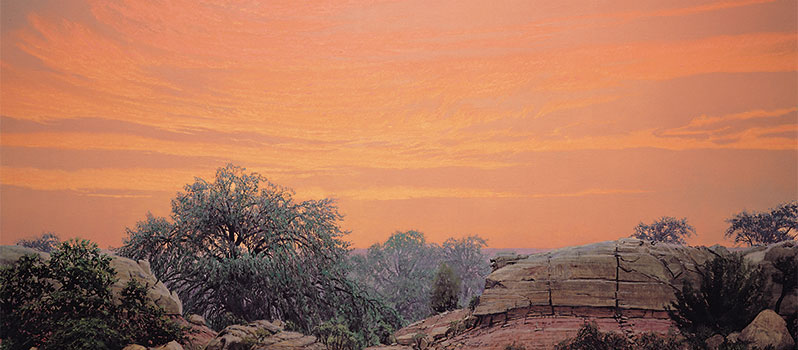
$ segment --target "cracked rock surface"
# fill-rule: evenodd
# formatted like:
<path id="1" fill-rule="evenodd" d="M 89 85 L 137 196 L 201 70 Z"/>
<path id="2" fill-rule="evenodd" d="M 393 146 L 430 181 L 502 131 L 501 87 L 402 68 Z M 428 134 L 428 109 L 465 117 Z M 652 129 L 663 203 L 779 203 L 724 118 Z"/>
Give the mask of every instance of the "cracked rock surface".
<path id="1" fill-rule="evenodd" d="M 696 284 L 701 279 L 697 267 L 719 254 L 729 254 L 728 250 L 722 246 L 704 247 L 694 247 L 660 243 L 656 244 L 632 238 L 625 238 L 619 240 L 559 249 L 548 252 L 493 260 L 494 270 L 487 278 L 486 288 L 474 313 L 485 324 L 501 319 L 537 314 L 542 315 L 606 316 L 619 315 L 630 317 L 667 318 L 665 308 L 675 298 L 674 291 L 681 288 L 686 281 Z M 793 240 L 765 247 L 750 248 L 741 250 L 749 261 L 760 265 L 767 274 L 775 273 L 771 262 L 777 257 L 796 253 L 798 248 Z M 796 312 L 796 296 L 793 292 L 782 304 L 781 314 Z M 777 298 L 781 288 L 771 280 L 772 294 Z"/>

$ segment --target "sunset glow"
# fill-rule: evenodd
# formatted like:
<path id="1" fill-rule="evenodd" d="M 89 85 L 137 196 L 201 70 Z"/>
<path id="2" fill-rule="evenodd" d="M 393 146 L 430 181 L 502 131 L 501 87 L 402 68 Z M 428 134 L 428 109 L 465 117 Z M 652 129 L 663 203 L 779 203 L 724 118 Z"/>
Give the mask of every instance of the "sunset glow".
<path id="1" fill-rule="evenodd" d="M 645 2 L 637 1 L 275 1 L 271 2 L 38 0 L 2 2 L 0 54 L 0 243 L 5 244 L 46 231 L 92 239 L 103 247 L 120 245 L 126 230 L 148 212 L 167 217 L 171 198 L 196 176 L 207 178 L 230 161 L 295 190 L 299 199 L 337 198 L 352 245 L 361 248 L 385 239 L 395 230 L 418 229 L 435 243 L 452 236 L 479 234 L 493 247 L 555 248 L 628 236 L 639 221 L 649 222 L 661 216 L 687 217 L 698 233 L 689 244 L 733 244 L 723 238 L 725 219 L 742 210 L 764 210 L 798 198 L 798 1 L 738 0 Z"/>

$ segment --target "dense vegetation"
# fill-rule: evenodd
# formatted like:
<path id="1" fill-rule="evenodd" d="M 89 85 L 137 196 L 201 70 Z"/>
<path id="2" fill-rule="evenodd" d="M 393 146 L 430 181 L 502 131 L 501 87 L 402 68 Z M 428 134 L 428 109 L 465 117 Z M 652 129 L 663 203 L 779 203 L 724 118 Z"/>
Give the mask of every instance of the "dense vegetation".
<path id="1" fill-rule="evenodd" d="M 438 266 L 445 263 L 461 281 L 461 286 L 457 292 L 456 302 L 459 307 L 464 307 L 473 296 L 481 294 L 485 278 L 490 271 L 489 261 L 480 250 L 486 245 L 485 240 L 477 236 L 472 236 L 459 239 L 449 238 L 441 246 L 427 242 L 423 233 L 413 230 L 405 232 L 396 232 L 387 239 L 385 243 L 372 245 L 364 256 L 356 255 L 352 257 L 353 270 L 351 275 L 360 283 L 376 290 L 391 305 L 398 311 L 406 324 L 425 318 L 433 312 L 431 299 L 435 274 Z"/>
<path id="2" fill-rule="evenodd" d="M 119 349 L 131 343 L 153 346 L 182 338 L 184 330 L 165 317 L 163 310 L 151 304 L 148 299 L 146 288 L 132 279 L 121 293 L 121 305 L 113 303 L 110 287 L 115 281 L 115 272 L 110 266 L 110 257 L 101 253 L 95 244 L 84 241 L 66 241 L 52 251 L 49 261 L 45 262 L 37 255 L 22 256 L 15 264 L 0 269 L 0 336 L 2 340 L 2 349 L 26 350 L 37 346 L 40 350 Z"/>
<path id="3" fill-rule="evenodd" d="M 308 333 L 327 320 L 337 320 L 356 335 L 362 345 L 379 342 L 379 329 L 398 327 L 399 320 L 392 308 L 348 278 L 347 271 L 348 242 L 341 240 L 344 234 L 339 225 L 341 217 L 331 199 L 295 201 L 291 190 L 272 183 L 257 173 L 249 173 L 239 167 L 229 165 L 218 170 L 213 182 L 198 178 L 173 199 L 171 220 L 150 215 L 127 232 L 129 237 L 118 251 L 123 256 L 151 261 L 153 273 L 179 295 L 187 312 L 203 315 L 213 327 L 220 328 L 230 324 L 261 319 L 283 319 L 291 328 Z"/>
<path id="4" fill-rule="evenodd" d="M 733 332 L 738 332 L 748 325 L 766 305 L 764 278 L 759 268 L 752 267 L 740 254 L 719 255 L 705 264 L 699 269 L 702 279 L 698 287 L 686 282 L 682 289 L 676 292 L 676 299 L 668 310 L 669 315 L 681 332 L 693 346 L 699 346 L 709 337 L 715 334 L 727 335 Z"/>

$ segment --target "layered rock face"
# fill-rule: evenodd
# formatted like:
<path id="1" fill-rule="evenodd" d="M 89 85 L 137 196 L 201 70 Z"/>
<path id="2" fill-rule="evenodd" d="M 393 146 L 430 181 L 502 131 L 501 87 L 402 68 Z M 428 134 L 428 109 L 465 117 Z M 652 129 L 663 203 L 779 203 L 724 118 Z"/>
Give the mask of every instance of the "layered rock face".
<path id="1" fill-rule="evenodd" d="M 114 297 L 117 301 L 122 290 L 131 279 L 135 279 L 143 285 L 148 286 L 148 294 L 150 298 L 156 304 L 164 309 L 167 314 L 172 315 L 182 315 L 183 309 L 182 304 L 178 296 L 168 290 L 162 282 L 158 281 L 151 271 L 149 262 L 144 260 L 136 261 L 126 258 L 114 255 L 109 252 L 103 252 L 112 257 L 110 265 L 115 271 L 117 280 L 111 288 Z M 29 254 L 41 256 L 45 260 L 49 260 L 49 254 L 25 247 L 16 246 L 0 246 L 0 266 L 5 266 L 13 264 L 21 257 Z"/>
<path id="2" fill-rule="evenodd" d="M 656 244 L 631 238 L 624 238 L 619 240 L 565 248 L 544 253 L 495 259 L 493 272 L 487 277 L 486 288 L 474 313 L 484 324 L 531 315 L 557 315 L 642 318 L 668 318 L 664 308 L 675 299 L 674 292 L 682 287 L 685 282 L 697 284 L 701 277 L 696 267 L 721 254 L 729 254 L 727 249 L 719 246 L 711 247 L 692 247 L 660 243 Z M 776 273 L 772 263 L 778 257 L 798 252 L 794 240 L 770 246 L 747 249 L 742 251 L 747 260 L 760 266 L 769 277 Z M 785 315 L 796 312 L 795 304 L 798 298 L 794 292 L 783 301 L 780 312 Z M 771 277 L 772 304 L 776 301 L 781 291 L 781 286 L 774 282 Z"/>

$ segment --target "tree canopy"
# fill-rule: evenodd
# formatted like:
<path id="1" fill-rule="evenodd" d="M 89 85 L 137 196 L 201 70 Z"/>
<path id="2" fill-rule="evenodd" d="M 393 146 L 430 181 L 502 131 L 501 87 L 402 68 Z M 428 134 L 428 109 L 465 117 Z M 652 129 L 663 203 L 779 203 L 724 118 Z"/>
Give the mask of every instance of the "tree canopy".
<path id="1" fill-rule="evenodd" d="M 635 228 L 634 232 L 631 237 L 658 243 L 660 242 L 664 243 L 681 244 L 686 244 L 685 238 L 696 234 L 695 228 L 688 223 L 686 218 L 678 219 L 674 217 L 664 216 L 649 224 L 639 223 Z"/>
<path id="2" fill-rule="evenodd" d="M 146 219 L 127 231 L 129 236 L 118 253 L 133 258 L 150 260 L 155 274 L 183 299 L 185 311 L 204 315 L 213 326 L 220 327 L 236 322 L 263 319 L 282 319 L 299 329 L 307 331 L 327 320 L 343 317 L 348 328 L 366 332 L 370 326 L 384 322 L 396 326 L 399 320 L 391 309 L 347 278 L 345 263 L 349 244 L 340 238 L 347 233 L 338 226 L 342 217 L 332 199 L 296 201 L 291 190 L 272 183 L 262 176 L 231 164 L 218 170 L 212 182 L 197 178 L 172 200 L 171 220 L 147 214 Z M 363 342 L 372 342 L 367 334 L 363 333 Z"/>
<path id="3" fill-rule="evenodd" d="M 364 256 L 352 256 L 354 278 L 362 284 L 372 287 L 391 305 L 399 312 L 405 323 L 413 322 L 428 316 L 431 312 L 431 293 L 436 269 L 444 262 L 462 283 L 455 295 L 460 305 L 466 305 L 469 299 L 482 293 L 486 277 L 490 271 L 489 261 L 480 249 L 486 245 L 486 241 L 478 236 L 471 236 L 458 239 L 452 238 L 446 240 L 442 246 L 427 242 L 424 233 L 412 230 L 404 232 L 396 231 L 385 242 L 372 245 Z"/>
<path id="4" fill-rule="evenodd" d="M 743 211 L 726 220 L 730 225 L 725 234 L 726 237 L 734 237 L 735 242 L 747 244 L 751 246 L 771 244 L 787 240 L 795 239 L 798 231 L 798 201 L 794 201 L 787 203 L 783 203 L 776 208 L 766 212 L 751 212 Z"/>

